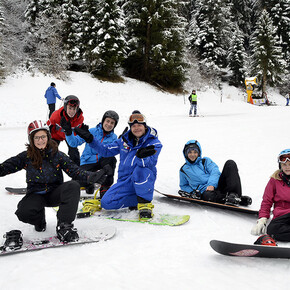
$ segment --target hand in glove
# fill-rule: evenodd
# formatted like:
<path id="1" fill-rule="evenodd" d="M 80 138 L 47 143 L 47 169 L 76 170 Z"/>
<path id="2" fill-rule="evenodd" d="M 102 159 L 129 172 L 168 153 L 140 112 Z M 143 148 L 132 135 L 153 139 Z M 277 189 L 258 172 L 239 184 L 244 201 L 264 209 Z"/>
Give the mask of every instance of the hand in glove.
<path id="1" fill-rule="evenodd" d="M 136 153 L 136 157 L 140 158 L 144 158 L 154 155 L 156 152 L 154 145 L 150 145 L 150 146 L 143 148 L 138 149 Z"/>
<path id="2" fill-rule="evenodd" d="M 95 172 L 90 172 L 92 173 L 88 176 L 87 181 L 90 184 L 96 183 L 100 184 L 104 183 L 107 177 L 106 173 L 105 175 L 105 171 L 106 170 L 102 169 Z"/>
<path id="3" fill-rule="evenodd" d="M 72 133 L 71 124 L 69 120 L 68 122 L 64 116 L 63 115 L 60 121 L 60 124 L 65 134 L 65 135 L 70 136 Z"/>
<path id="4" fill-rule="evenodd" d="M 94 138 L 92 134 L 89 132 L 88 127 L 87 125 L 83 125 L 81 128 L 77 127 L 74 128 L 74 132 L 78 135 L 88 143 L 91 143 L 92 142 Z"/>
<path id="5" fill-rule="evenodd" d="M 261 218 L 257 220 L 257 224 L 252 228 L 251 233 L 253 235 L 258 235 L 265 234 L 266 232 L 266 230 L 267 218 L 263 218 L 265 217 Z"/>

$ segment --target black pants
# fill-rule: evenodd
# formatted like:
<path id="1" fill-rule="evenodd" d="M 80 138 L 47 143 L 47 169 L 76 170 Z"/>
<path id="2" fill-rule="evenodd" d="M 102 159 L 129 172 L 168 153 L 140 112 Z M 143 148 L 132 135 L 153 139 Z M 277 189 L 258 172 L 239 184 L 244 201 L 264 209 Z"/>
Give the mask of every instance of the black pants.
<path id="1" fill-rule="evenodd" d="M 65 141 L 68 147 L 68 155 L 72 161 L 79 166 L 80 164 L 80 156 L 78 148 L 76 148 L 69 146 L 69 145 L 65 139 Z M 61 141 L 60 140 L 52 139 L 59 145 Z"/>
<path id="2" fill-rule="evenodd" d="M 276 240 L 281 241 L 290 242 L 290 213 L 289 213 L 276 218 L 271 221 L 267 228 L 267 234 L 273 236 Z"/>
<path id="3" fill-rule="evenodd" d="M 202 199 L 205 200 L 214 202 L 223 203 L 227 194 L 230 193 L 236 193 L 240 198 L 242 195 L 241 182 L 236 163 L 232 160 L 228 160 L 225 164 L 220 177 L 219 180 L 217 189 L 213 191 L 205 191 L 202 195 Z"/>
<path id="4" fill-rule="evenodd" d="M 109 164 L 112 168 L 115 173 L 116 163 L 117 161 L 115 157 L 110 157 L 104 158 L 105 157 L 101 158 L 99 162 L 91 164 L 86 164 L 79 166 L 84 170 L 95 172 L 101 169 L 106 165 Z M 108 187 L 112 185 L 114 181 L 114 172 L 112 175 L 108 175 L 105 181 L 102 185 Z M 87 183 L 81 182 L 80 183 L 81 187 L 87 187 L 88 185 Z"/>
<path id="5" fill-rule="evenodd" d="M 48 104 L 49 110 L 49 118 L 50 118 L 52 114 L 55 110 L 55 103 L 51 103 L 53 104 Z"/>
<path id="6" fill-rule="evenodd" d="M 74 181 L 69 181 L 64 183 L 59 186 L 53 191 L 46 194 L 38 194 L 34 193 L 26 194 L 24 198 L 18 203 L 17 209 L 15 213 L 20 221 L 34 225 L 39 225 L 45 218 L 45 207 L 49 207 L 60 206 L 57 215 L 58 223 L 64 222 L 71 223 L 75 219 L 76 213 L 78 209 L 78 205 L 80 196 L 80 187 L 78 182 Z"/>

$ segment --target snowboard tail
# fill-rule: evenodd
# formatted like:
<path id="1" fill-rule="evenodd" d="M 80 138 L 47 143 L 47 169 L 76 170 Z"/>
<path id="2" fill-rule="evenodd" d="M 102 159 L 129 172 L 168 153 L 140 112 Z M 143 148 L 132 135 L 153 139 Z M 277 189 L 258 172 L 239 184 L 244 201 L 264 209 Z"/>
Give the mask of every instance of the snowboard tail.
<path id="1" fill-rule="evenodd" d="M 201 205 L 209 206 L 217 208 L 229 210 L 253 215 L 258 216 L 259 211 L 250 209 L 251 208 L 246 208 L 244 207 L 227 204 L 223 204 L 214 202 L 206 201 L 199 199 L 191 198 L 187 197 L 183 197 L 179 195 L 174 195 L 163 193 L 156 189 L 153 189 L 157 192 L 169 198 L 181 201 L 189 202 Z"/>
<path id="2" fill-rule="evenodd" d="M 107 240 L 111 238 L 115 235 L 116 231 L 115 227 L 107 227 L 101 229 L 89 231 L 83 235 L 81 235 L 78 241 L 74 242 L 66 243 L 62 242 L 55 236 L 37 240 L 26 240 L 24 239 L 22 247 L 19 249 L 14 250 L 10 250 L 0 249 L 0 256 L 9 255 L 26 252 L 46 249 L 50 248 L 54 248 L 66 246 L 80 245 L 83 244 L 95 243 Z"/>
<path id="3" fill-rule="evenodd" d="M 231 243 L 223 241 L 217 240 L 211 240 L 210 245 L 216 252 L 223 255 L 239 257 L 252 257 L 275 258 L 279 258 L 290 259 L 290 248 L 284 247 L 273 246 L 257 245 L 241 244 Z"/>

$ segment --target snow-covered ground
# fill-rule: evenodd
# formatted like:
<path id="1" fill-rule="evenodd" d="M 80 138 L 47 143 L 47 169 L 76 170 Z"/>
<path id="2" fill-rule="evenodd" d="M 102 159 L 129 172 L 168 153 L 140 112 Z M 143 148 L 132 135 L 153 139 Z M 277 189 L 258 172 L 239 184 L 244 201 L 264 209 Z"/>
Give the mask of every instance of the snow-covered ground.
<path id="1" fill-rule="evenodd" d="M 159 138 L 164 145 L 158 161 L 158 176 L 155 188 L 170 194 L 177 194 L 179 179 L 179 168 L 185 163 L 182 151 L 185 143 L 191 139 L 197 139 L 201 144 L 204 156 L 211 157 L 221 168 L 227 159 L 234 159 L 238 164 L 244 195 L 252 195 L 253 201 L 251 208 L 259 209 L 264 188 L 270 176 L 277 168 L 277 155 L 283 149 L 290 147 L 290 138 L 288 134 L 289 107 L 285 107 L 285 99 L 273 90 L 268 93 L 269 99 L 278 105 L 257 107 L 244 102 L 245 93 L 223 84 L 223 93 L 214 90 L 198 91 L 198 109 L 203 118 L 188 118 L 189 104 L 186 96 L 177 96 L 161 92 L 146 84 L 128 78 L 124 84 L 114 84 L 93 79 L 88 74 L 71 72 L 69 81 L 64 82 L 40 75 L 31 76 L 23 74 L 8 78 L 0 88 L 0 140 L 1 156 L 0 163 L 24 150 L 27 139 L 26 131 L 28 123 L 35 119 L 47 120 L 48 110 L 43 94 L 51 81 L 55 81 L 59 94 L 63 97 L 72 94 L 79 96 L 86 123 L 94 127 L 101 119 L 104 112 L 110 109 L 117 111 L 121 117 L 115 132 L 119 135 L 126 125 L 128 116 L 135 109 L 139 109 L 147 118 L 147 123 L 158 130 Z M 177 227 L 158 226 L 102 220 L 95 218 L 76 220 L 75 225 L 79 231 L 108 226 L 115 226 L 118 232 L 113 239 L 101 243 L 39 251 L 0 258 L 0 289 L 135 289 L 262 289 L 266 287 L 273 289 L 289 289 L 290 277 L 290 265 L 288 260 L 228 257 L 217 254 L 210 248 L 209 241 L 215 239 L 244 243 L 252 243 L 257 239 L 249 233 L 257 219 L 254 217 L 226 211 L 168 200 L 157 193 L 154 195 L 155 212 L 163 213 L 188 214 L 192 217 L 187 224 Z M 12 229 L 20 229 L 26 238 L 54 236 L 56 223 L 55 211 L 48 208 L 46 212 L 48 227 L 45 233 L 36 233 L 32 226 L 18 221 L 14 213 L 21 197 L 8 195 L 4 186 L 25 187 L 25 171 L 0 178 L 0 234 Z M 67 153 L 66 145 L 61 144 L 60 149 Z M 57 101 L 56 108 L 61 107 L 61 102 Z M 290 246 L 290 243 L 279 243 L 284 246 Z"/>

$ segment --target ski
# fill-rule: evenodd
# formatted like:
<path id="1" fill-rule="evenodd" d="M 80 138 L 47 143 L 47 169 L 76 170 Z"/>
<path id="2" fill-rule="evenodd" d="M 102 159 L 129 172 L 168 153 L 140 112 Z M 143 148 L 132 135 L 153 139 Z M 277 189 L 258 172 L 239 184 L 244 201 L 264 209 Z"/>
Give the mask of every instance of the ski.
<path id="1" fill-rule="evenodd" d="M 203 205 L 217 208 L 229 210 L 252 215 L 258 216 L 259 211 L 248 208 L 228 204 L 224 204 L 207 201 L 205 201 L 200 199 L 185 197 L 163 193 L 156 189 L 153 189 L 157 192 L 162 195 L 167 197 L 168 198 L 177 200 L 181 201 L 194 203 L 199 205 Z"/>
<path id="2" fill-rule="evenodd" d="M 2 246 L 0 249 L 0 256 L 12 255 L 15 254 L 33 251 L 46 249 L 51 248 L 63 247 L 77 245 L 87 244 L 91 243 L 95 243 L 106 240 L 110 239 L 114 236 L 116 232 L 116 228 L 112 227 L 107 227 L 95 230 L 85 231 L 82 232 L 78 241 L 74 242 L 66 243 L 60 242 L 56 236 L 49 237 L 44 239 L 26 240 L 24 238 L 22 248 L 14 250 L 4 249 Z"/>
<path id="3" fill-rule="evenodd" d="M 243 244 L 231 243 L 223 241 L 217 240 L 211 240 L 210 245 L 214 251 L 220 254 L 229 256 L 242 257 L 254 257 L 273 258 L 277 258 L 290 259 L 290 248 L 285 247 L 273 246 L 259 245 Z"/>

